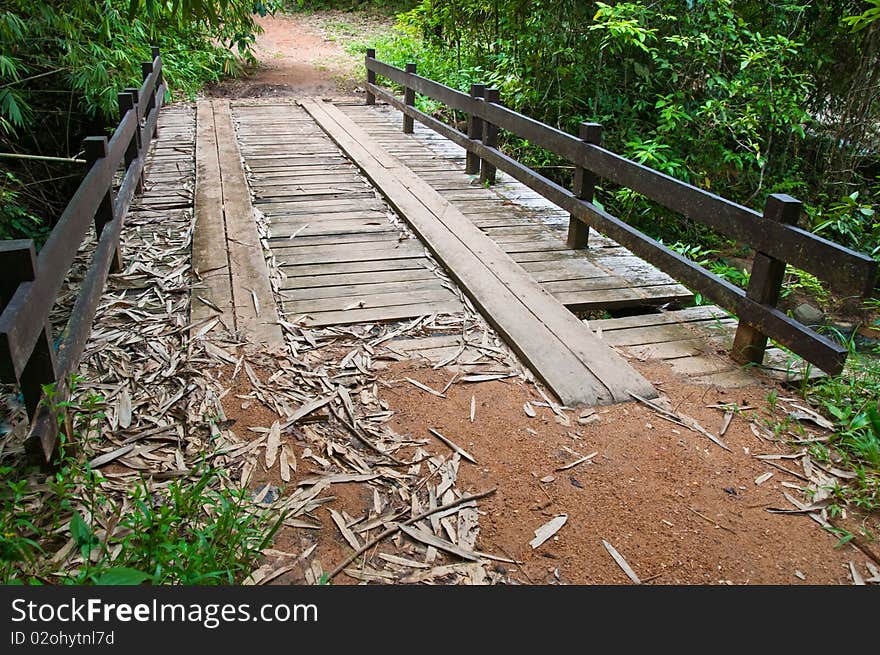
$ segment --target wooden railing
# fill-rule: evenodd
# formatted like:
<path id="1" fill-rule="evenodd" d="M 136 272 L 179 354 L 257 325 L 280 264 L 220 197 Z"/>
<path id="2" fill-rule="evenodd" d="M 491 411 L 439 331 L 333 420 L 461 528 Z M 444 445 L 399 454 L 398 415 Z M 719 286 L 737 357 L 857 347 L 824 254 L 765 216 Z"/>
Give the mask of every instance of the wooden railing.
<path id="1" fill-rule="evenodd" d="M 802 203 L 788 195 L 776 194 L 769 196 L 762 214 L 601 148 L 601 125 L 583 122 L 577 137 L 501 106 L 498 91 L 473 84 L 468 95 L 416 74 L 416 64 L 408 64 L 405 71 L 375 59 L 375 50 L 369 49 L 365 58 L 367 104 L 374 104 L 377 97 L 404 112 L 403 132 L 412 132 L 413 118 L 467 150 L 466 173 L 479 174 L 482 182 L 493 184 L 497 167 L 571 214 L 567 241 L 572 248 L 587 248 L 589 227 L 604 234 L 739 317 L 732 355 L 739 363 L 761 363 L 769 337 L 833 376 L 843 371 L 848 348 L 821 335 L 777 309 L 786 263 L 815 275 L 837 293 L 849 296 L 867 296 L 873 289 L 877 265 L 873 259 L 797 227 Z M 599 177 L 628 188 L 688 218 L 704 224 L 757 251 L 748 286 L 745 291 L 653 239 L 592 203 L 594 189 Z M 496 146 L 499 127 L 570 161 L 576 167 L 571 191 L 501 152 Z M 466 134 L 414 107 L 417 92 L 469 116 Z M 401 86 L 405 89 L 403 101 L 377 83 L 377 74 Z"/>
<path id="2" fill-rule="evenodd" d="M 54 401 L 64 399 L 65 383 L 76 369 L 90 333 L 96 310 L 109 272 L 121 271 L 120 236 L 126 213 L 133 197 L 142 190 L 145 155 L 156 130 L 158 115 L 166 90 L 162 74 L 162 62 L 158 49 L 153 47 L 152 62 L 142 63 L 143 81 L 139 88 L 128 88 L 118 96 L 120 121 L 109 141 L 103 136 L 85 138 L 84 148 L 88 171 L 37 255 L 32 240 L 8 240 L 0 243 L 0 381 L 19 385 L 30 421 L 30 432 L 26 444 L 29 456 L 44 463 L 49 461 L 57 443 L 58 417 L 44 401 L 43 385 L 55 384 Z M 96 244 L 57 352 L 54 348 L 49 316 L 58 294 L 92 222 L 95 228 Z M 114 185 L 120 167 L 123 173 L 120 185 Z"/>

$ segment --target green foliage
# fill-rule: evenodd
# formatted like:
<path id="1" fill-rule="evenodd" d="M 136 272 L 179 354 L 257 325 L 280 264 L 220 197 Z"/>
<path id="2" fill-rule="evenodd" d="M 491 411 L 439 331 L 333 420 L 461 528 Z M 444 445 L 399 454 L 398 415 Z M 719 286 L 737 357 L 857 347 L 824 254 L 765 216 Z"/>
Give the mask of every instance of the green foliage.
<path id="1" fill-rule="evenodd" d="M 880 404 L 880 362 L 875 353 L 865 354 L 850 352 L 846 374 L 831 378 L 820 378 L 807 384 L 804 390 L 805 397 L 818 406 L 824 408 L 835 423 L 835 429 L 828 444 L 818 443 L 811 449 L 811 456 L 820 461 L 828 462 L 840 468 L 847 468 L 854 471 L 857 477 L 846 487 L 838 490 L 838 495 L 844 500 L 870 511 L 880 509 Z"/>
<path id="2" fill-rule="evenodd" d="M 880 253 L 880 220 L 873 202 L 864 201 L 859 191 L 855 191 L 826 206 L 812 207 L 808 208 L 808 214 L 811 224 L 811 229 L 818 234 L 852 248 L 865 250 L 875 257 Z"/>
<path id="3" fill-rule="evenodd" d="M 828 206 L 827 198 L 846 197 L 867 184 L 859 163 L 877 157 L 880 146 L 864 116 L 880 117 L 880 86 L 870 72 L 880 66 L 879 50 L 867 36 L 855 36 L 843 19 L 859 12 L 859 3 L 763 3 L 726 0 L 667 0 L 656 2 L 509 1 L 461 0 L 454 3 L 422 0 L 410 11 L 400 15 L 395 31 L 352 45 L 353 51 L 374 46 L 380 59 L 399 66 L 413 60 L 422 74 L 464 91 L 475 81 L 498 88 L 505 105 L 573 133 L 584 119 L 604 124 L 606 147 L 665 173 L 760 210 L 769 192 L 789 192 L 816 206 Z M 698 243 L 715 248 L 718 238 L 628 191 L 609 188 L 600 197 L 609 210 L 656 237 Z M 841 232 L 819 215 L 836 220 L 837 205 L 815 212 L 815 223 L 831 238 L 846 238 L 855 248 L 873 250 L 876 246 L 870 219 Z M 502 133 L 502 147 L 567 184 L 561 161 Z M 431 101 L 419 99 L 422 110 L 440 111 Z M 851 92 L 857 87 L 870 89 L 868 94 Z"/>
<path id="4" fill-rule="evenodd" d="M 246 0 L 187 0 L 183 2 L 161 2 L 157 0 L 68 0 L 36 4 L 25 0 L 0 0 L 0 151 L 75 157 L 84 136 L 97 134 L 117 124 L 117 93 L 126 87 L 137 86 L 142 74 L 141 63 L 151 59 L 150 45 L 158 45 L 163 56 L 164 74 L 172 99 L 190 98 L 206 84 L 240 72 L 253 57 L 250 51 L 257 28 L 253 14 L 274 11 L 275 3 Z M 52 171 L 44 163 L 3 160 L 18 180 L 0 170 L 0 237 L 29 236 L 40 242 L 50 217 L 57 217 L 79 178 L 76 173 Z"/>
<path id="5" fill-rule="evenodd" d="M 123 498 L 104 489 L 104 478 L 89 466 L 89 445 L 82 437 L 101 416 L 102 398 L 90 395 L 79 405 L 67 403 L 75 414 L 73 420 L 81 453 L 75 457 L 62 438 L 58 470 L 44 479 L 21 468 L 0 467 L 0 577 L 1 583 L 124 584 L 239 584 L 252 569 L 282 523 L 283 513 L 272 522 L 262 510 L 251 506 L 246 489 L 230 489 L 221 471 L 201 462 L 185 477 L 165 484 L 144 480 L 137 483 Z M 72 570 L 64 565 L 66 557 L 53 558 L 70 539 L 82 563 Z"/>
<path id="6" fill-rule="evenodd" d="M 731 282 L 743 288 L 747 288 L 750 275 L 746 269 L 732 265 L 724 258 L 719 256 L 719 251 L 714 249 L 707 249 L 699 245 L 677 242 L 669 246 L 669 248 L 683 255 L 714 274 Z"/>
<path id="7" fill-rule="evenodd" d="M 15 191 L 15 186 L 20 184 L 17 178 L 11 172 L 0 169 L 0 240 L 24 238 L 34 238 L 39 241 L 43 240 L 47 232 L 47 228 L 38 217 L 33 215 L 19 203 L 19 193 Z"/>
<path id="8" fill-rule="evenodd" d="M 61 101 L 66 105 L 73 99 L 75 111 L 107 121 L 115 117 L 117 93 L 140 77 L 140 62 L 150 60 L 149 45 L 158 44 L 167 62 L 166 77 L 172 89 L 185 94 L 192 93 L 203 83 L 237 71 L 240 67 L 235 54 L 225 46 L 236 48 L 239 54 L 247 56 L 256 30 L 253 19 L 254 3 L 250 0 L 211 2 L 204 0 L 168 3 L 151 0 L 108 0 L 89 2 L 82 0 L 37 4 L 20 0 L 3 0 L 0 4 L 0 37 L 4 46 L 0 63 L 0 134 L 10 134 L 33 126 L 34 114 L 56 105 L 52 96 L 62 93 Z"/>
<path id="9" fill-rule="evenodd" d="M 874 5 L 859 15 L 846 16 L 842 19 L 844 24 L 848 25 L 855 31 L 861 30 L 880 20 L 880 0 L 868 0 L 869 4 Z"/>

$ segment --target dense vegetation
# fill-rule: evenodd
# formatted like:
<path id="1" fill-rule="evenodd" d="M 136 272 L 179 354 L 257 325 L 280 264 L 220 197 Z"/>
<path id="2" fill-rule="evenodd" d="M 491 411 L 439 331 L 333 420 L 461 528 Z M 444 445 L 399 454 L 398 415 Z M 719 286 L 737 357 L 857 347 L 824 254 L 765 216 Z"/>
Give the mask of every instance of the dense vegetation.
<path id="1" fill-rule="evenodd" d="M 249 56 L 256 29 L 253 12 L 266 12 L 272 7 L 252 0 L 161 2 L 153 0 L 51 0 L 36 3 L 23 0 L 0 0 L 0 152 L 73 158 L 79 150 L 82 137 L 101 133 L 116 122 L 116 93 L 141 80 L 140 62 L 149 60 L 150 45 L 159 45 L 166 65 L 166 78 L 174 98 L 189 96 L 205 84 L 238 71 Z M 76 164 L 0 158 L 0 239 L 39 235 L 61 208 L 82 172 Z"/>
<path id="2" fill-rule="evenodd" d="M 787 192 L 806 202 L 809 226 L 828 237 L 877 255 L 880 250 L 880 228 L 873 206 L 878 200 L 880 165 L 880 22 L 876 21 L 879 2 L 808 3 L 789 1 L 771 4 L 737 0 L 664 0 L 657 2 L 618 2 L 457 0 L 453 2 L 422 0 L 400 16 L 395 33 L 372 40 L 381 58 L 400 64 L 414 60 L 424 74 L 464 90 L 474 81 L 498 87 L 505 104 L 572 132 L 583 119 L 603 123 L 607 146 L 640 162 L 759 209 L 768 193 Z M 707 233 L 682 223 L 626 191 L 607 188 L 602 198 L 622 216 L 658 236 L 711 248 L 723 245 Z M 553 173 L 562 163 L 524 143 L 507 142 L 507 147 Z"/>

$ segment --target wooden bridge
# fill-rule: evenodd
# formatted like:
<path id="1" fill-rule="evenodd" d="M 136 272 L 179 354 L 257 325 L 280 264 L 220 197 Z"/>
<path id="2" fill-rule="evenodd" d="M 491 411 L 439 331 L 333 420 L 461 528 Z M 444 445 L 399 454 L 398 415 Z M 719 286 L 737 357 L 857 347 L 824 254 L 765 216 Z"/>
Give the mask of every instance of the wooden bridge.
<path id="1" fill-rule="evenodd" d="M 585 123 L 577 138 L 502 107 L 496 91 L 475 85 L 467 95 L 416 75 L 414 64 L 403 70 L 383 64 L 369 51 L 367 59 L 367 104 L 319 100 L 198 101 L 196 114 L 194 275 L 190 320 L 202 337 L 206 322 L 268 349 L 285 347 L 280 322 L 314 327 L 401 320 L 428 314 L 457 313 L 470 303 L 494 328 L 532 371 L 565 405 L 614 403 L 657 395 L 651 385 L 631 364 L 630 359 L 666 359 L 696 379 L 736 373 L 739 364 L 750 363 L 785 378 L 816 374 L 804 368 L 804 359 L 830 375 L 841 372 L 847 350 L 776 309 L 786 262 L 813 273 L 836 289 L 864 295 L 874 287 L 874 261 L 795 227 L 801 205 L 788 196 L 772 196 L 763 215 L 619 157 L 600 146 L 601 127 Z M 94 312 L 94 299 L 88 301 L 60 367 L 47 346 L 52 337 L 41 330 L 70 257 L 57 266 L 34 258 L 31 245 L 16 243 L 0 253 L 19 268 L 6 283 L 0 327 L 0 369 L 6 381 L 21 383 L 32 416 L 37 414 L 38 384 L 61 378 L 74 368 Z M 161 100 L 161 60 L 155 51 L 140 92 L 121 100 L 122 122 L 108 149 L 93 152 L 90 188 L 72 201 L 80 241 L 92 216 L 102 234 L 96 269 L 83 296 L 95 297 L 113 263 L 128 201 L 136 190 Z M 599 178 L 625 186 L 757 250 L 749 289 L 741 290 L 619 220 L 591 201 Z M 504 129 L 569 160 L 575 167 L 572 189 L 563 188 L 497 149 L 498 129 Z M 416 92 L 467 115 L 466 133 L 416 109 Z M 52 451 L 51 421 L 37 416 L 33 424 L 46 456 Z M 461 342 L 452 334 L 435 337 L 426 349 L 458 348 Z M 724 367 L 703 353 L 716 347 L 731 349 L 733 357 Z M 159 129 L 158 142 L 173 151 L 176 131 Z M 403 88 L 402 100 L 377 82 L 380 75 Z M 719 305 L 692 307 L 693 289 Z M 110 178 L 121 162 L 127 172 L 121 187 Z M 160 167 L 146 172 L 160 177 L 166 193 L 172 193 Z M 767 348 L 768 337 L 787 348 Z M 591 318 L 609 310 L 617 318 Z"/>

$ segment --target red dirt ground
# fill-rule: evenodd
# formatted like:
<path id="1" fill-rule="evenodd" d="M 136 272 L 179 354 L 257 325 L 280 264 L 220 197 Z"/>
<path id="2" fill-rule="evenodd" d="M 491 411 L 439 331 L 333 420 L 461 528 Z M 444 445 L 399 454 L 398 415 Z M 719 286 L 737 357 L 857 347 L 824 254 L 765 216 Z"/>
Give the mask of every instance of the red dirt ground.
<path id="1" fill-rule="evenodd" d="M 600 421 L 587 425 L 562 426 L 548 408 L 536 407 L 537 417 L 528 418 L 522 404 L 540 399 L 528 386 L 510 381 L 452 385 L 445 399 L 431 396 L 401 379 L 407 376 L 437 388 L 445 385 L 452 375 L 410 362 L 393 365 L 379 377 L 382 396 L 398 414 L 390 425 L 395 431 L 430 438 L 427 428 L 434 427 L 474 455 L 479 465 L 461 462 L 462 490 L 480 491 L 497 486 L 497 494 L 481 502 L 479 549 L 523 561 L 523 566 L 508 566 L 511 578 L 527 583 L 627 584 L 629 580 L 602 546 L 603 539 L 611 543 L 644 581 L 660 584 L 850 584 L 848 563 L 853 560 L 864 574 L 865 555 L 851 544 L 835 549 L 836 538 L 805 516 L 769 514 L 766 507 L 787 507 L 781 483 L 800 481 L 752 457 L 756 454 L 786 452 L 785 446 L 758 440 L 743 417 L 735 417 L 724 439 L 733 451 L 727 453 L 703 436 L 667 422 L 636 402 L 597 410 Z M 340 47 L 320 34 L 317 19 L 299 16 L 262 19 L 264 32 L 256 46 L 263 67 L 253 76 L 225 84 L 212 93 L 237 97 L 272 95 L 319 95 L 341 91 L 335 80 L 344 78 L 347 64 L 327 68 L 327 62 L 344 60 Z M 675 376 L 665 364 L 634 364 L 668 396 L 676 410 L 690 416 L 713 433 L 718 432 L 723 412 L 705 406 L 721 402 L 764 407 L 769 388 L 761 383 L 735 390 L 695 385 Z M 275 547 L 297 553 L 312 540 L 318 540 L 317 557 L 328 571 L 349 552 L 329 521 L 321 531 L 284 530 Z M 268 426 L 272 412 L 255 406 L 244 411 L 231 395 L 223 400 L 228 418 L 237 420 L 236 433 L 246 435 L 246 426 Z M 533 551 L 528 544 L 536 528 L 563 512 L 569 522 L 552 539 Z M 356 485 L 338 485 L 339 504 L 354 516 L 371 502 Z M 583 455 L 598 451 L 593 461 L 561 472 L 555 469 L 576 459 L 563 446 Z M 303 582 L 301 571 L 281 576 L 275 583 Z M 477 398 L 476 421 L 469 422 L 471 394 Z M 753 480 L 765 471 L 775 475 L 759 486 Z M 247 382 L 235 392 L 248 393 Z M 341 574 L 335 582 L 352 582 Z"/>

